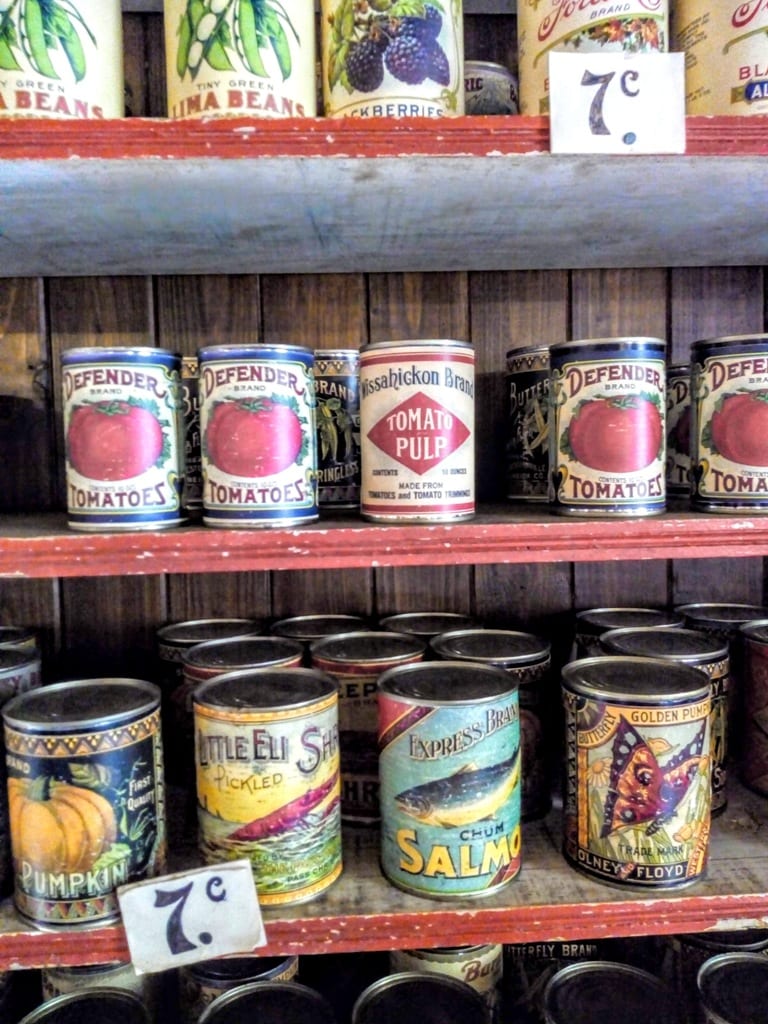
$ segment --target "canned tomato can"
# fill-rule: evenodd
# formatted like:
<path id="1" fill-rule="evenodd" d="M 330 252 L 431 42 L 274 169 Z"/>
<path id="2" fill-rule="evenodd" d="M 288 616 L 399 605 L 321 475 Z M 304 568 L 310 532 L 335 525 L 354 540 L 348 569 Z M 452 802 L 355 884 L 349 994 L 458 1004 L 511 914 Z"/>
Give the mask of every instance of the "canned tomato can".
<path id="1" fill-rule="evenodd" d="M 510 675 L 518 687 L 522 759 L 521 814 L 523 821 L 544 817 L 551 805 L 549 769 L 551 726 L 544 711 L 552 695 L 549 691 L 551 676 L 551 648 L 549 642 L 531 633 L 501 629 L 468 629 L 444 633 L 431 641 L 431 647 L 441 659 L 469 661 L 499 666 Z"/>
<path id="2" fill-rule="evenodd" d="M 278 118 L 315 117 L 317 102 L 314 6 L 310 0 L 296 0 L 287 7 L 274 0 L 259 3 L 248 0 L 231 5 L 221 0 L 166 0 L 164 6 L 167 112 L 171 119 L 190 119 L 232 117 Z"/>
<path id="3" fill-rule="evenodd" d="M 468 983 L 445 974 L 416 971 L 401 971 L 376 980 L 359 995 L 352 1009 L 351 1024 L 381 1024 L 385 1021 L 397 1020 L 401 1024 L 422 1024 L 426 1021 L 438 1021 L 442 1024 L 491 1024 L 490 1012 L 484 998 Z"/>
<path id="4" fill-rule="evenodd" d="M 587 609 L 577 612 L 575 618 L 574 652 L 576 658 L 596 657 L 604 652 L 599 638 L 607 631 L 624 628 L 639 628 L 646 627 L 659 629 L 678 628 L 684 626 L 684 615 L 677 610 L 647 607 L 607 607 Z"/>
<path id="5" fill-rule="evenodd" d="M 697 985 L 699 997 L 699 1007 L 704 1024 L 741 1024 L 745 1021 L 765 1021 L 768 1001 L 768 958 L 760 952 L 729 952 L 715 955 L 701 965 L 697 975 Z"/>
<path id="6" fill-rule="evenodd" d="M 499 115 L 519 113 L 519 102 L 517 78 L 509 69 L 498 63 L 488 61 L 470 60 L 464 62 L 464 89 L 465 111 L 466 115 Z"/>
<path id="7" fill-rule="evenodd" d="M 153 683 L 129 678 L 101 678 L 55 683 L 16 696 L 3 709 L 12 850 L 15 880 L 14 905 L 21 916 L 44 928 L 99 925 L 119 919 L 116 887 L 154 877 L 164 870 L 166 849 L 164 780 L 160 725 L 160 691 Z"/>
<path id="8" fill-rule="evenodd" d="M 202 447 L 203 501 L 203 520 L 207 525 L 231 527 L 287 526 L 318 519 L 314 384 L 312 377 L 314 358 L 311 350 L 291 345 L 222 345 L 200 349 L 200 412 Z"/>
<path id="9" fill-rule="evenodd" d="M 742 689 L 741 741 L 738 756 L 739 772 L 742 782 L 752 790 L 768 796 L 768 734 L 763 726 L 768 705 L 768 617 L 743 624 L 739 630 L 741 640 L 743 668 Z"/>
<path id="10" fill-rule="evenodd" d="M 711 811 L 713 816 L 722 812 L 727 805 L 728 763 L 729 758 L 728 711 L 730 692 L 730 664 L 728 644 L 721 640 L 690 629 L 641 627 L 612 630 L 603 634 L 599 640 L 606 654 L 629 656 L 650 657 L 695 666 L 703 670 L 711 681 L 711 736 L 710 745 L 712 794 Z"/>
<path id="11" fill-rule="evenodd" d="M 183 437 L 185 460 L 185 471 L 181 505 L 190 519 L 200 519 L 202 515 L 202 502 L 203 486 L 201 462 L 199 380 L 199 361 L 197 356 L 183 355 L 181 359 L 181 392 Z"/>
<path id="12" fill-rule="evenodd" d="M 3 49 L 2 67 L 7 73 L 0 77 L 0 117 L 38 117 L 68 120 L 122 118 L 125 114 L 123 55 L 122 10 L 119 0 L 77 0 L 76 4 L 48 4 L 37 2 L 3 3 L 1 24 Z"/>
<path id="13" fill-rule="evenodd" d="M 451 521 L 471 518 L 475 512 L 474 449 L 474 350 L 469 343 L 441 340 L 379 342 L 363 347 L 360 366 L 362 475 L 361 492 L 361 514 L 374 521 Z"/>
<path id="14" fill-rule="evenodd" d="M 328 888 L 342 872 L 338 716 L 338 689 L 332 677 L 315 669 L 297 668 L 243 670 L 227 673 L 202 683 L 194 693 L 195 748 L 200 852 L 206 865 L 245 857 L 250 861 L 261 906 L 289 905 L 311 899 Z"/>
<path id="15" fill-rule="evenodd" d="M 513 501 L 546 501 L 548 497 L 549 465 L 549 407 L 550 373 L 549 347 L 537 347 L 509 350 L 506 357 L 507 369 L 506 379 L 508 402 L 508 417 L 505 449 L 506 465 L 506 497 Z"/>
<path id="16" fill-rule="evenodd" d="M 690 454 L 691 430 L 690 381 L 690 365 L 668 367 L 666 378 L 666 487 L 668 496 L 690 496 L 691 485 L 690 478 L 691 459 Z"/>
<path id="17" fill-rule="evenodd" d="M 132 962 L 128 961 L 89 965 L 46 967 L 41 970 L 41 988 L 44 1001 L 49 1001 L 59 996 L 91 989 L 115 988 L 128 990 L 138 996 L 149 1012 L 152 1020 L 161 1008 L 163 974 L 137 974 L 133 967 Z"/>
<path id="18" fill-rule="evenodd" d="M 79 992 L 74 992 L 59 996 L 47 1001 L 23 1017 L 19 1024 L 153 1024 L 147 1007 L 135 993 L 119 988 L 106 986 Z"/>
<path id="19" fill-rule="evenodd" d="M 549 114 L 549 54 L 554 51 L 572 53 L 628 53 L 635 54 L 665 52 L 669 45 L 669 6 L 667 0 L 631 0 L 620 5 L 598 5 L 595 1 L 574 3 L 563 0 L 553 0 L 549 4 L 522 3 L 518 11 L 518 49 L 520 97 L 520 113 L 527 115 Z"/>
<path id="20" fill-rule="evenodd" d="M 550 415 L 550 501 L 555 512 L 570 515 L 644 516 L 664 512 L 666 500 L 665 475 L 665 341 L 652 338 L 610 338 L 574 341 L 550 347 L 551 372 Z"/>
<path id="21" fill-rule="evenodd" d="M 298 956 L 276 957 L 237 956 L 233 957 L 222 957 L 180 967 L 178 972 L 179 992 L 180 1024 L 196 1024 L 205 1008 L 221 995 L 241 985 L 254 981 L 265 980 L 269 981 L 290 980 L 296 977 L 298 969 Z"/>
<path id="22" fill-rule="evenodd" d="M 708 858 L 711 802 L 710 761 L 711 686 L 705 672 L 698 668 L 654 658 L 608 656 L 572 661 L 561 669 L 565 722 L 566 768 L 564 803 L 564 857 L 574 868 L 601 882 L 637 889 L 678 889 L 702 878 Z"/>
<path id="23" fill-rule="evenodd" d="M 426 949 L 404 949 L 390 952 L 389 959 L 391 972 L 428 972 L 455 978 L 469 985 L 486 1001 L 492 1023 L 499 1020 L 502 976 L 503 972 L 503 948 L 501 944 L 486 944 Z"/>
<path id="24" fill-rule="evenodd" d="M 463 46 L 463 17 L 461 0 L 448 4 L 419 1 L 404 6 L 396 0 L 377 0 L 376 5 L 356 5 L 348 0 L 321 0 L 321 51 L 323 106 L 325 117 L 346 117 L 438 117 L 464 115 Z"/>
<path id="25" fill-rule="evenodd" d="M 318 500 L 321 511 L 339 509 L 359 509 L 361 479 L 360 441 L 359 350 L 314 350 L 314 378 L 317 404 Z"/>
<path id="26" fill-rule="evenodd" d="M 494 666 L 457 661 L 435 661 L 389 669 L 378 679 L 381 804 L 381 866 L 385 877 L 400 889 L 422 896 L 444 900 L 489 895 L 515 879 L 521 866 L 521 769 L 520 728 L 517 683 L 504 671 Z"/>
<path id="27" fill-rule="evenodd" d="M 588 1021 L 616 1019 L 652 1019 L 659 1024 L 683 1024 L 672 991 L 667 984 L 648 971 L 631 965 L 608 961 L 584 961 L 565 966 L 548 980 L 543 997 L 545 1024 L 584 1024 Z"/>
<path id="28" fill-rule="evenodd" d="M 197 1024 L 242 1024 L 246 1021 L 257 1021 L 262 1024 L 338 1024 L 333 1008 L 326 998 L 315 990 L 295 980 L 263 980 L 246 983 L 220 995 L 203 1011 Z"/>
<path id="29" fill-rule="evenodd" d="M 379 628 L 389 631 L 413 635 L 427 642 L 433 638 L 445 632 L 462 629 L 479 628 L 478 624 L 472 616 L 456 612 L 424 611 L 391 614 L 379 619 Z"/>
<path id="30" fill-rule="evenodd" d="M 695 510 L 721 513 L 768 512 L 768 335 L 736 336 L 695 342 L 692 347 L 691 403 L 692 407 L 692 506 Z"/>
<path id="31" fill-rule="evenodd" d="M 183 519 L 181 500 L 184 474 L 184 461 L 181 426 L 180 355 L 157 348 L 107 348 L 87 347 L 65 350 L 61 355 L 68 519 L 70 528 L 86 531 L 129 529 L 154 529 L 178 525 Z"/>

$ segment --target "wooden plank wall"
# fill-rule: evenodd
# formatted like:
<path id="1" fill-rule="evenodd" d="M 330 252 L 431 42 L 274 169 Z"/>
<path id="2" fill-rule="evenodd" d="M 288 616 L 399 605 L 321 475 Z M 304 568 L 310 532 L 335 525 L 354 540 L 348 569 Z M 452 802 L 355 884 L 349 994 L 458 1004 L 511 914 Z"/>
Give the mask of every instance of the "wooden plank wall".
<path id="1" fill-rule="evenodd" d="M 209 276 L 117 278 L 107 275 L 92 278 L 0 279 L 0 423 L 3 427 L 4 487 L 0 489 L 0 511 L 16 513 L 64 508 L 59 359 L 63 349 L 82 345 L 155 344 L 189 353 L 209 343 L 284 341 L 315 347 L 356 347 L 367 342 L 400 338 L 450 337 L 471 340 L 477 348 L 479 496 L 484 500 L 502 499 L 502 444 L 505 414 L 504 360 L 508 349 L 574 338 L 640 334 L 667 338 L 671 363 L 687 362 L 690 343 L 697 338 L 766 331 L 766 288 L 763 268 L 647 269 L 338 275 L 272 276 L 218 276 L 213 265 Z M 486 623 L 535 630 L 551 638 L 558 653 L 568 649 L 573 610 L 604 605 L 662 605 L 685 601 L 716 600 L 762 603 L 765 598 L 763 559 L 644 561 L 587 564 L 462 566 L 368 570 L 214 574 L 53 580 L 0 579 L 0 622 L 34 625 L 43 637 L 45 675 L 50 679 L 99 674 L 153 676 L 155 629 L 164 622 L 220 615 L 282 616 L 315 612 L 347 612 L 373 616 L 426 608 L 470 612 Z M 160 15 L 125 15 L 127 102 L 132 115 L 164 116 L 163 52 Z M 502 16 L 492 19 L 466 18 L 467 56 L 513 64 L 515 19 Z M 605 224 L 605 231 L 621 231 L 621 224 Z"/>

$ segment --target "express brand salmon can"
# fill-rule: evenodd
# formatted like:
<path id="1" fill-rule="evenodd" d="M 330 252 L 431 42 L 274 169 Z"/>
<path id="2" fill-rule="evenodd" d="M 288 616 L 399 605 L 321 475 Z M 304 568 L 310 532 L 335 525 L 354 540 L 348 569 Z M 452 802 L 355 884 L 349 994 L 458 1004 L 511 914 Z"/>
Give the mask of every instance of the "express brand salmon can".
<path id="1" fill-rule="evenodd" d="M 184 460 L 181 420 L 180 355 L 156 348 L 105 348 L 89 347 L 65 350 L 61 356 L 65 438 L 68 523 L 71 528 L 83 531 L 155 529 L 178 525 L 184 518 L 182 507 Z"/>
<path id="2" fill-rule="evenodd" d="M 505 446 L 506 472 L 506 497 L 513 501 L 546 501 L 548 497 L 549 465 L 549 408 L 550 368 L 549 347 L 514 349 L 507 352 L 507 372 L 506 376 L 508 411 L 507 432 Z"/>
<path id="3" fill-rule="evenodd" d="M 690 475 L 691 461 L 690 446 L 691 440 L 690 365 L 668 367 L 666 378 L 666 478 L 667 494 L 672 497 L 677 496 L 689 497 L 691 488 Z"/>
<path id="4" fill-rule="evenodd" d="M 315 423 L 314 357 L 312 351 L 295 345 L 222 345 L 200 349 L 200 419 L 202 444 L 203 520 L 208 526 L 253 527 L 297 525 L 317 519 L 317 453 Z"/>
<path id="5" fill-rule="evenodd" d="M 665 404 L 666 400 L 665 341 L 652 338 L 611 338 L 574 341 L 551 346 L 550 502 L 554 512 L 569 515 L 645 516 L 664 512 L 666 503 L 665 468 Z"/>
<path id="6" fill-rule="evenodd" d="M 261 906 L 289 905 L 310 899 L 327 889 L 342 872 L 338 714 L 338 688 L 332 677 L 315 669 L 293 668 L 232 671 L 202 683 L 194 692 L 195 749 L 200 854 L 207 865 L 245 857 L 250 861 Z"/>
<path id="7" fill-rule="evenodd" d="M 362 476 L 361 491 L 361 514 L 374 521 L 452 521 L 470 518 L 475 514 L 474 445 L 475 422 L 474 403 L 474 350 L 469 343 L 447 340 L 377 342 L 362 348 L 360 368 Z"/>
<path id="8" fill-rule="evenodd" d="M 520 726 L 517 685 L 502 668 L 459 661 L 435 661 L 389 669 L 378 679 L 381 804 L 381 864 L 384 875 L 396 886 L 414 894 L 444 900 L 488 895 L 514 880 L 521 866 L 521 767 Z"/>
<path id="9" fill-rule="evenodd" d="M 360 501 L 360 443 L 359 350 L 322 350 L 314 352 L 314 378 L 317 406 L 318 500 L 321 510 L 358 509 Z"/>

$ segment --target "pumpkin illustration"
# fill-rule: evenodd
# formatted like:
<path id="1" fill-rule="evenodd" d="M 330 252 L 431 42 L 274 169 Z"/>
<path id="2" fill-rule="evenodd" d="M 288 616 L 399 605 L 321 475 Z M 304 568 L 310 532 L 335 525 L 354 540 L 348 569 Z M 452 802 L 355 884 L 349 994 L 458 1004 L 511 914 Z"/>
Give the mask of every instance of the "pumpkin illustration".
<path id="1" fill-rule="evenodd" d="M 114 811 L 110 803 L 95 791 L 55 780 L 10 778 L 8 782 L 10 833 L 14 860 L 27 862 L 40 871 L 61 872 L 88 871 L 116 839 L 117 831 Z"/>

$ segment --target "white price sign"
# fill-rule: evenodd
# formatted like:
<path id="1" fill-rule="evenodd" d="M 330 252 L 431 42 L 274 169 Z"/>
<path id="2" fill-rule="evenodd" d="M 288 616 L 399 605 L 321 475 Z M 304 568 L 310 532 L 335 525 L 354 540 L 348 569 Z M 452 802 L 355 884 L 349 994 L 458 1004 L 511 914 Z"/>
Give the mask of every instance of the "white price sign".
<path id="1" fill-rule="evenodd" d="M 589 154 L 656 154 L 685 152 L 685 82 L 683 53 L 626 54 L 622 53 L 573 53 L 553 52 L 549 56 L 550 146 L 552 153 Z"/>
<path id="2" fill-rule="evenodd" d="M 248 953 L 267 942 L 249 860 L 239 860 L 145 880 L 118 888 L 117 894 L 133 966 L 138 974 L 157 972 L 223 955 Z"/>

